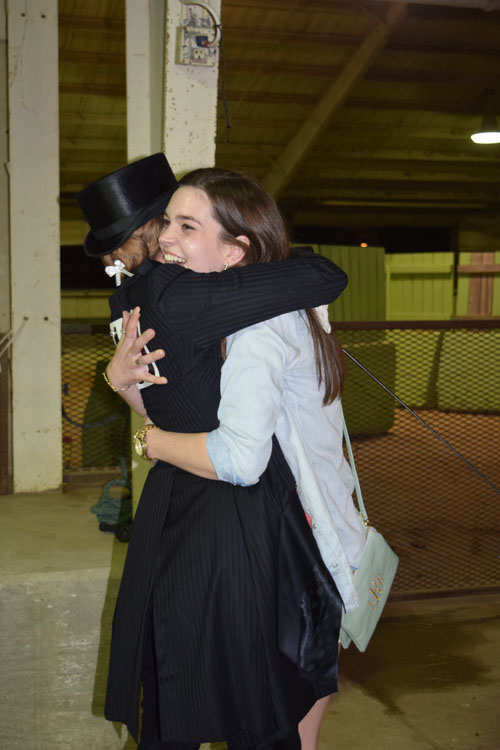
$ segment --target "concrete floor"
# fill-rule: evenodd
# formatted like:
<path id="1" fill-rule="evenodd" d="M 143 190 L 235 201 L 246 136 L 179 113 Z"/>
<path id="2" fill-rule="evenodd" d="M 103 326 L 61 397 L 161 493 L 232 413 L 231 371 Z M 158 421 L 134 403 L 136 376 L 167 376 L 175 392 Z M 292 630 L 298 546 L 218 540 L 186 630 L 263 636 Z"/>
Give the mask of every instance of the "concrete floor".
<path id="1" fill-rule="evenodd" d="M 98 490 L 81 489 L 68 493 L 41 493 L 32 495 L 0 496 L 0 587 L 1 591 L 0 670 L 2 697 L 0 704 L 0 746 L 1 750 L 131 750 L 136 746 L 122 729 L 105 721 L 102 712 L 110 623 L 126 547 L 109 534 L 99 532 L 95 516 L 89 510 L 100 494 Z M 389 603 L 368 651 L 362 655 L 352 647 L 342 654 L 340 692 L 331 701 L 322 730 L 320 750 L 500 750 L 500 596 L 492 594 Z"/>

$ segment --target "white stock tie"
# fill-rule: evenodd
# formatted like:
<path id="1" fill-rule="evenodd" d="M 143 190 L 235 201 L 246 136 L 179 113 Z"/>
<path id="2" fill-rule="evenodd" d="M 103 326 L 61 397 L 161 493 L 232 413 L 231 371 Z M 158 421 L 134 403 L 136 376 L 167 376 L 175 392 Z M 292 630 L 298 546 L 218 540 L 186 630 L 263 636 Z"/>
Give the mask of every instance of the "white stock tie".
<path id="1" fill-rule="evenodd" d="M 115 276 L 116 286 L 121 286 L 121 278 L 122 274 L 132 277 L 134 275 L 127 270 L 123 262 L 119 260 L 115 260 L 113 265 L 109 265 L 105 266 L 105 273 L 111 277 Z"/>

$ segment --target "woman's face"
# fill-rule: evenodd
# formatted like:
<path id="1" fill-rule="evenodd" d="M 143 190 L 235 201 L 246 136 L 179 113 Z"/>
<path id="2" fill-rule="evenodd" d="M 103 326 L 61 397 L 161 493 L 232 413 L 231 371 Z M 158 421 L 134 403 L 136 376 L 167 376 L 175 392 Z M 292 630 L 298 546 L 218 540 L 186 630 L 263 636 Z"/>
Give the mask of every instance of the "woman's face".
<path id="1" fill-rule="evenodd" d="M 232 265 L 238 260 L 232 260 L 234 246 L 222 243 L 220 239 L 221 224 L 212 216 L 210 200 L 204 191 L 194 187 L 182 186 L 175 191 L 165 211 L 166 224 L 159 238 L 159 242 L 165 262 L 177 263 L 196 272 L 222 271 L 225 264 Z"/>

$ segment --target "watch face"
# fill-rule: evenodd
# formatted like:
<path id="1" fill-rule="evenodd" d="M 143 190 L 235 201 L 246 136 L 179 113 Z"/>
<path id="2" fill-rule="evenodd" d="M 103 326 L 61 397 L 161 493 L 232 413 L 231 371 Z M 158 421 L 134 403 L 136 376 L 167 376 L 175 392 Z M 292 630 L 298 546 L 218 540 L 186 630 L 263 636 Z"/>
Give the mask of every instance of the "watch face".
<path id="1" fill-rule="evenodd" d="M 137 454 L 142 457 L 143 453 L 143 448 L 142 443 L 139 438 L 136 435 L 134 438 L 134 448 Z"/>

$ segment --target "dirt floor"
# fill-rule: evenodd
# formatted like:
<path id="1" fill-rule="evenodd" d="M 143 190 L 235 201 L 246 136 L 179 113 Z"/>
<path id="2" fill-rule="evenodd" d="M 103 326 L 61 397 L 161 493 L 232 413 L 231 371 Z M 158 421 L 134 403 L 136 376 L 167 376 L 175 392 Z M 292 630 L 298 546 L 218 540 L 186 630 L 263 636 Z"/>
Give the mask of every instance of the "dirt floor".
<path id="1" fill-rule="evenodd" d="M 355 439 L 353 443 L 363 496 L 372 524 L 381 531 L 400 557 L 400 566 L 392 591 L 401 594 L 473 590 L 500 586 L 500 496 L 410 414 L 402 409 L 397 409 L 394 427 L 386 435 Z M 496 487 L 500 489 L 500 416 L 496 414 L 471 414 L 422 410 L 417 413 L 482 472 Z"/>

